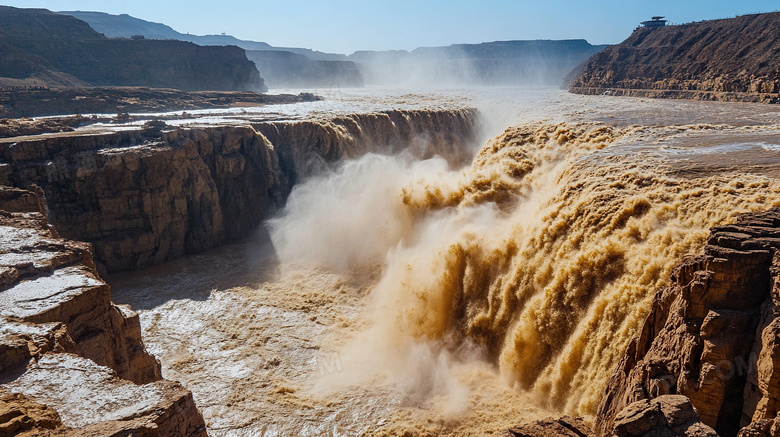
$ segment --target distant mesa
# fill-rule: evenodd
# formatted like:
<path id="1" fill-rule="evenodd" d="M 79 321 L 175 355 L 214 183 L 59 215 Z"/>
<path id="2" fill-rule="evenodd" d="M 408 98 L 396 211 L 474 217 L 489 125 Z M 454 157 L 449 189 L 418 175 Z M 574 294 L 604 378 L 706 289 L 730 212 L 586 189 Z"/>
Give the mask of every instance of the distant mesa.
<path id="1" fill-rule="evenodd" d="M 623 43 L 609 47 L 591 57 L 571 78 L 570 92 L 585 94 L 604 94 L 667 98 L 685 98 L 709 100 L 780 103 L 780 32 L 780 12 L 773 12 L 669 26 L 662 17 L 653 17 L 652 24 L 637 28 Z"/>
<path id="2" fill-rule="evenodd" d="M 140 35 L 148 39 L 176 40 L 190 42 L 204 46 L 222 46 L 233 45 L 248 50 L 286 51 L 303 55 L 312 60 L 347 60 L 347 55 L 321 52 L 303 48 L 281 47 L 275 47 L 263 42 L 242 40 L 226 34 L 201 36 L 181 33 L 164 24 L 146 21 L 126 14 L 114 15 L 101 12 L 73 11 L 63 11 L 57 13 L 73 16 L 88 23 L 93 29 L 109 38 L 130 38 L 134 35 Z"/>
<path id="3" fill-rule="evenodd" d="M 70 16 L 55 13 L 42 9 L 21 9 L 0 5 L 0 86 L 22 84 L 60 86 L 143 86 L 161 88 L 171 88 L 190 91 L 201 90 L 228 91 L 238 90 L 253 91 L 267 91 L 263 80 L 252 62 L 247 59 L 244 50 L 237 47 L 202 47 L 189 42 L 150 40 L 130 37 L 141 34 L 136 32 L 124 39 L 110 39 L 96 32 L 85 22 Z"/>
<path id="4" fill-rule="evenodd" d="M 582 39 L 570 40 L 546 40 L 500 41 L 477 44 L 458 44 L 441 47 L 421 47 L 411 51 L 362 51 L 353 53 L 349 58 L 360 64 L 367 84 L 416 85 L 449 85 L 548 85 L 559 86 L 567 74 L 594 54 L 604 49 L 607 45 L 593 45 Z"/>
<path id="5" fill-rule="evenodd" d="M 61 13 L 71 15 L 87 22 L 92 28 L 108 37 L 130 38 L 134 35 L 142 35 L 147 39 L 171 39 L 192 42 L 201 45 L 233 45 L 246 49 L 249 60 L 253 61 L 269 88 L 291 88 L 350 87 L 366 85 L 550 85 L 560 86 L 562 78 L 575 67 L 606 46 L 590 44 L 584 40 L 546 41 L 502 41 L 477 44 L 459 44 L 443 47 L 423 47 L 410 51 L 359 51 L 349 55 L 326 53 L 303 48 L 275 47 L 263 42 L 241 40 L 229 35 L 215 35 L 199 36 L 180 33 L 166 25 L 142 20 L 126 15 L 113 15 L 97 12 L 70 11 Z"/>
<path id="6" fill-rule="evenodd" d="M 246 50 L 248 59 L 254 62 L 260 72 L 270 87 L 275 88 L 302 88 L 359 87 L 364 86 L 364 78 L 359 66 L 355 62 L 344 60 L 313 60 L 301 54 L 284 51 L 266 50 Z"/>

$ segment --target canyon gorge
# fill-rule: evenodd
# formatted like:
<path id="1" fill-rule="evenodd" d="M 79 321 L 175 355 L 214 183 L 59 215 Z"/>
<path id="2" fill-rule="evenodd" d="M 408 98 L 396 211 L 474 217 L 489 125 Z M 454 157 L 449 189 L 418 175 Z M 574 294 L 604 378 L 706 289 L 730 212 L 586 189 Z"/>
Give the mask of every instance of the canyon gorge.
<path id="1" fill-rule="evenodd" d="M 622 99 L 544 89 L 467 93 L 356 92 L 345 103 L 305 102 L 230 119 L 234 111 L 160 123 L 77 127 L 74 131 L 0 139 L 0 173 L 3 237 L 0 299 L 3 303 L 2 431 L 59 435 L 116 435 L 133 430 L 141 435 L 531 435 L 541 432 L 606 435 L 714 435 L 772 435 L 775 415 L 773 367 L 780 164 L 777 160 L 780 110 L 762 105 Z M 85 401 L 100 396 L 116 399 L 111 409 Z M 49 384 L 69 384 L 82 390 L 55 390 Z M 725 362 L 746 363 L 740 375 Z"/>
<path id="2" fill-rule="evenodd" d="M 556 13 L 554 26 L 573 31 L 566 39 L 532 39 L 456 44 L 434 37 L 402 50 L 356 50 L 350 55 L 274 45 L 224 34 L 195 35 L 126 14 L 0 7 L 0 436 L 230 437 L 235 436 L 780 437 L 780 179 L 780 11 L 672 25 L 661 16 L 642 23 L 619 45 L 591 44 L 577 33 L 588 27 L 625 26 L 630 7 L 599 9 L 598 26 L 571 4 Z M 354 10 L 331 7 L 305 19 L 317 7 L 299 8 L 282 29 L 270 18 L 284 4 L 263 5 L 262 18 L 248 2 L 238 14 L 253 18 L 247 36 L 296 39 L 307 32 L 327 41 Z M 458 42 L 469 41 L 471 28 L 489 8 L 450 7 L 428 20 L 420 3 L 390 33 L 399 38 L 419 28 L 458 28 Z M 527 14 L 512 15 L 513 32 L 530 30 L 548 10 Z M 161 4 L 152 12 L 186 26 L 207 4 L 170 16 Z M 516 5 L 504 2 L 490 28 L 492 33 Z M 205 21 L 221 27 L 228 2 Z M 379 20 L 353 40 L 383 33 Z M 378 14 L 390 20 L 393 7 Z"/>

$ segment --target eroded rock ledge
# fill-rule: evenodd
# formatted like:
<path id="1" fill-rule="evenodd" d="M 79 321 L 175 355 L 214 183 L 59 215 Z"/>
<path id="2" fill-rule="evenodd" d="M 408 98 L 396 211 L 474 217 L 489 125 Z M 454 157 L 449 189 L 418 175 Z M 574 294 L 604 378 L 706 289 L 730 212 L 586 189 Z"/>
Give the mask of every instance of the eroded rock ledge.
<path id="1" fill-rule="evenodd" d="M 627 432 L 645 429 L 639 423 L 651 416 L 658 420 L 667 413 L 653 416 L 647 411 L 660 410 L 674 398 L 683 403 L 688 399 L 700 417 L 701 425 L 689 412 L 678 416 L 686 418 L 685 431 L 651 435 L 713 435 L 712 427 L 720 436 L 775 436 L 780 432 L 780 421 L 777 417 L 780 409 L 780 341 L 780 209 L 766 212 L 742 215 L 734 224 L 713 228 L 703 255 L 687 257 L 673 273 L 671 286 L 657 291 L 650 312 L 638 337 L 632 340 L 623 359 L 611 378 L 596 419 L 594 430 L 598 436 L 623 435 L 650 435 L 644 432 Z M 649 408 L 652 402 L 660 403 L 657 408 Z"/>
<path id="2" fill-rule="evenodd" d="M 372 152 L 391 153 L 409 147 L 422 158 L 438 154 L 454 162 L 465 160 L 475 135 L 477 115 L 474 109 L 388 111 L 375 114 L 356 114 L 318 121 L 256 123 L 250 126 L 227 126 L 179 129 L 152 128 L 96 134 L 71 133 L 0 139 L 0 184 L 25 188 L 37 185 L 43 189 L 52 222 L 66 238 L 93 243 L 96 260 L 110 271 L 131 270 L 161 263 L 189 253 L 197 253 L 245 236 L 259 225 L 264 218 L 281 206 L 295 183 L 321 168 L 323 164 Z"/>
<path id="3" fill-rule="evenodd" d="M 49 224 L 40 197 L 35 192 L 0 186 L 0 384 L 0 436 L 29 432 L 36 435 L 109 435 L 190 436 L 205 435 L 205 426 L 189 391 L 177 383 L 162 380 L 159 362 L 144 349 L 138 317 L 129 307 L 114 305 L 110 300 L 110 288 L 99 276 L 92 260 L 90 244 L 62 239 Z"/>

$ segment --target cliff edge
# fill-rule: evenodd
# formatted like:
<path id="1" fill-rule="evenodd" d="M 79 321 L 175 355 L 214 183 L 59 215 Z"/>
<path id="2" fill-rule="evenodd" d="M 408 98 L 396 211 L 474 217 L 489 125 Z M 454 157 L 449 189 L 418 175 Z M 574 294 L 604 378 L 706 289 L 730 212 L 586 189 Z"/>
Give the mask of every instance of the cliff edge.
<path id="1" fill-rule="evenodd" d="M 674 270 L 670 287 L 656 291 L 650 312 L 638 336 L 632 340 L 621 362 L 613 374 L 597 414 L 594 430 L 598 436 L 626 435 L 643 435 L 662 419 L 661 409 L 652 407 L 651 403 L 668 404 L 671 398 L 681 405 L 690 403 L 696 411 L 690 410 L 686 417 L 697 414 L 702 423 L 672 435 L 714 435 L 712 428 L 721 436 L 774 436 L 780 434 L 780 380 L 777 370 L 780 366 L 780 231 L 780 210 L 774 209 L 767 212 L 742 215 L 734 224 L 712 228 L 704 254 L 687 258 Z"/>
<path id="2" fill-rule="evenodd" d="M 437 154 L 453 161 L 465 160 L 477 130 L 477 110 L 465 108 L 448 110 L 411 110 L 347 115 L 319 121 L 261 122 L 246 126 L 212 126 L 177 128 L 151 126 L 113 132 L 81 134 L 62 133 L 0 139 L 0 184 L 24 188 L 38 186 L 43 189 L 52 222 L 65 237 L 94 244 L 96 260 L 109 271 L 132 270 L 154 265 L 192 253 L 199 253 L 228 241 L 234 241 L 247 235 L 283 203 L 295 183 L 316 171 L 318 165 L 364 154 L 373 151 L 398 152 L 414 144 L 413 152 L 425 158 Z"/>
<path id="3" fill-rule="evenodd" d="M 160 364 L 143 346 L 138 315 L 128 307 L 115 305 L 110 300 L 110 288 L 97 273 L 89 244 L 63 239 L 48 222 L 46 211 L 38 192 L 0 186 L 0 384 L 0 435 L 102 435 L 205 436 L 205 425 L 190 392 L 179 384 L 162 379 Z"/>
<path id="4" fill-rule="evenodd" d="M 642 27 L 635 30 L 630 37 L 618 45 L 610 46 L 593 56 L 569 77 L 571 92 L 583 94 L 604 94 L 670 98 L 688 98 L 708 100 L 739 101 L 780 103 L 780 35 L 776 30 L 780 25 L 780 12 L 775 12 L 655 28 Z"/>

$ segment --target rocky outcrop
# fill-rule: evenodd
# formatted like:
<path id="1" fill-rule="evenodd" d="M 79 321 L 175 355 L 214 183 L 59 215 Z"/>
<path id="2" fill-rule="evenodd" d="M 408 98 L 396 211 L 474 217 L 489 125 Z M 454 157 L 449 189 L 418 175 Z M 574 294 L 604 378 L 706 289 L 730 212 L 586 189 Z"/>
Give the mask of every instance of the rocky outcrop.
<path id="1" fill-rule="evenodd" d="M 746 15 L 731 19 L 715 20 L 657 28 L 638 28 L 626 40 L 591 57 L 570 85 L 570 91 L 577 93 L 627 95 L 669 98 L 699 98 L 709 100 L 735 100 L 777 103 L 780 91 L 780 62 L 775 54 L 780 48 L 780 36 L 774 31 L 780 24 L 780 13 Z"/>
<path id="2" fill-rule="evenodd" d="M 21 9 L 4 6 L 0 8 L 0 77 L 23 79 L 47 71 L 62 72 L 92 85 L 103 86 L 143 86 L 189 90 L 233 90 L 266 91 L 263 81 L 253 63 L 247 59 L 243 49 L 233 46 L 201 46 L 181 41 L 122 39 L 110 39 L 96 32 L 86 23 L 73 17 L 54 13 L 41 9 Z"/>
<path id="3" fill-rule="evenodd" d="M 626 410 L 636 403 L 660 398 L 670 394 L 683 395 L 689 399 L 704 424 L 714 428 L 721 436 L 746 435 L 767 435 L 779 410 L 780 380 L 774 370 L 780 366 L 780 349 L 776 345 L 780 331 L 780 209 L 766 212 L 743 215 L 734 224 L 713 228 L 703 255 L 688 257 L 675 269 L 670 286 L 656 292 L 650 312 L 638 337 L 632 340 L 624 357 L 612 376 L 597 415 L 595 430 L 599 436 L 611 435 L 626 415 Z"/>
<path id="4" fill-rule="evenodd" d="M 97 274 L 89 244 L 62 239 L 48 223 L 43 203 L 38 193 L 0 186 L 0 384 L 0 435 L 13 435 L 28 431 L 33 435 L 48 435 L 48 430 L 57 435 L 113 435 L 188 436 L 205 435 L 205 426 L 189 392 L 178 384 L 162 380 L 159 362 L 144 349 L 138 316 L 129 307 L 113 305 L 109 287 Z"/>
<path id="5" fill-rule="evenodd" d="M 77 115 L 78 116 L 65 117 L 58 119 L 0 119 L 0 138 L 55 132 L 69 131 L 73 131 L 75 127 L 89 120 L 85 117 Z"/>
<path id="6" fill-rule="evenodd" d="M 25 432 L 33 432 L 45 435 L 47 430 L 53 430 L 62 431 L 64 427 L 58 413 L 54 410 L 45 405 L 33 401 L 21 394 L 9 392 L 6 388 L 0 386 L 0 435 L 7 436 L 24 435 Z"/>
<path id="7" fill-rule="evenodd" d="M 574 418 L 567 416 L 556 419 L 550 418 L 529 423 L 509 429 L 504 435 L 506 437 L 588 437 L 590 434 L 590 427 L 585 423 L 583 419 L 578 417 Z"/>
<path id="8" fill-rule="evenodd" d="M 703 424 L 688 398 L 680 395 L 664 395 L 651 400 L 645 399 L 629 404 L 616 416 L 613 430 L 611 435 L 615 437 L 654 437 L 658 436 L 715 437 L 719 435 L 710 427 Z"/>
<path id="9" fill-rule="evenodd" d="M 392 153 L 408 148 L 420 156 L 441 155 L 455 162 L 466 158 L 476 130 L 476 111 L 465 109 L 446 111 L 391 111 L 374 114 L 358 114 L 321 121 L 261 123 L 243 127 L 214 127 L 162 130 L 158 128 L 89 135 L 59 135 L 0 140 L 0 183 L 21 187 L 40 186 L 44 191 L 52 222 L 64 237 L 93 243 L 97 260 L 110 271 L 134 269 L 156 264 L 190 253 L 197 253 L 246 235 L 270 213 L 282 205 L 294 184 L 331 162 L 362 155 L 370 151 Z"/>

